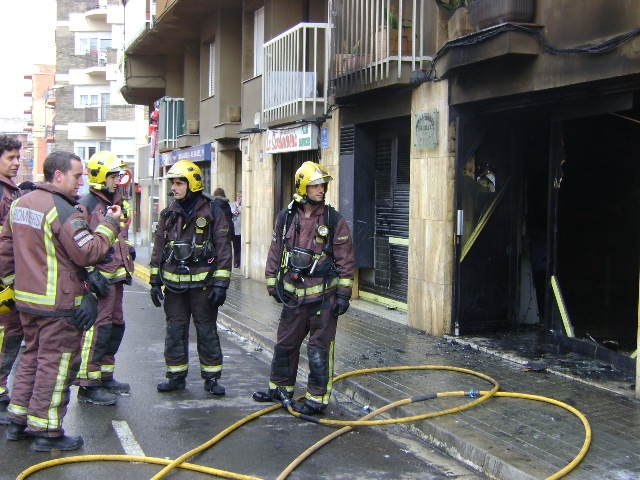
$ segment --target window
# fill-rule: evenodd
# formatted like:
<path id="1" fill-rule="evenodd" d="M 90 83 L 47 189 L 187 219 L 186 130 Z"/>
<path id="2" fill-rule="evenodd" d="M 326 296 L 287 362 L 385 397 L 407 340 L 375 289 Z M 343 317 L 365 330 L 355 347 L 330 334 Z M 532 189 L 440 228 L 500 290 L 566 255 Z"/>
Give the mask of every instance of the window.
<path id="1" fill-rule="evenodd" d="M 106 53 L 106 49 L 111 48 L 112 44 L 111 36 L 111 32 L 82 32 L 75 35 L 75 54 L 80 55 L 84 55 L 88 54 L 97 56 Z"/>
<path id="2" fill-rule="evenodd" d="M 107 105 L 110 103 L 110 98 L 109 85 L 81 85 L 74 88 L 74 108 L 89 107 L 93 107 Z"/>
<path id="3" fill-rule="evenodd" d="M 264 7 L 256 11 L 254 15 L 254 76 L 263 75 L 263 66 L 264 24 Z"/>
<path id="4" fill-rule="evenodd" d="M 215 93 L 216 68 L 215 53 L 215 40 L 209 44 L 209 79 L 208 92 L 208 96 L 213 96 Z"/>

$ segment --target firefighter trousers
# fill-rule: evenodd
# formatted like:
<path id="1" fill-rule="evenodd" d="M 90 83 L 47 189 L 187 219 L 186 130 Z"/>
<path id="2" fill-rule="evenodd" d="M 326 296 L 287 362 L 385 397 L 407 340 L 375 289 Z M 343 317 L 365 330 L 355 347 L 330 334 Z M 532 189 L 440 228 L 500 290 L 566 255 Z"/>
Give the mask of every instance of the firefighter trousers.
<path id="1" fill-rule="evenodd" d="M 337 317 L 331 313 L 334 296 L 331 296 L 331 302 L 325 301 L 324 305 L 320 302 L 304 304 L 292 309 L 283 307 L 279 322 L 277 333 L 277 342 L 274 348 L 274 354 L 271 366 L 270 383 L 270 388 L 281 386 L 293 391 L 296 381 L 301 346 L 308 333 L 309 337 L 307 348 L 309 363 L 309 372 L 306 397 L 320 404 L 327 405 L 330 399 L 333 381 L 333 350 L 337 327 Z"/>
<path id="2" fill-rule="evenodd" d="M 8 411 L 12 421 L 27 425 L 27 431 L 38 436 L 58 437 L 64 434 L 62 424 L 70 398 L 70 387 L 75 379 L 79 368 L 82 331 L 68 323 L 66 317 L 41 316 L 20 312 L 26 346 L 22 354 L 15 377 Z"/>
<path id="3" fill-rule="evenodd" d="M 197 350 L 199 357 L 201 375 L 202 379 L 215 379 L 220 378 L 223 360 L 217 328 L 217 317 L 218 309 L 210 305 L 208 298 L 211 289 L 198 288 L 190 288 L 181 293 L 175 293 L 165 288 L 164 310 L 166 315 L 166 330 L 164 355 L 167 369 L 166 378 L 186 377 L 188 373 L 189 324 L 192 316 L 197 336 Z"/>
<path id="4" fill-rule="evenodd" d="M 100 386 L 103 380 L 111 380 L 114 374 L 115 362 L 115 356 L 122 342 L 125 330 L 125 325 L 123 311 L 123 298 L 124 282 L 112 284 L 108 295 L 104 297 L 98 297 L 98 314 L 96 322 L 93 327 L 84 333 L 82 342 L 81 363 L 76 382 L 79 386 Z"/>
<path id="5" fill-rule="evenodd" d="M 6 400 L 9 394 L 7 386 L 7 382 L 14 363 L 19 353 L 20 346 L 23 339 L 23 331 L 18 310 L 12 309 L 11 311 L 0 316 L 0 400 Z"/>

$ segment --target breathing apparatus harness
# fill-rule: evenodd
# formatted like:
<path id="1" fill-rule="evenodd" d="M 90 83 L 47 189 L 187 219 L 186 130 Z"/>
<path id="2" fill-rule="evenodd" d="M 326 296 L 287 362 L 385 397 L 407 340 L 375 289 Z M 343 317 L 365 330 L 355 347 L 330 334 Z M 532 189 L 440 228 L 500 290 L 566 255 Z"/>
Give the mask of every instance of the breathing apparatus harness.
<path id="1" fill-rule="evenodd" d="M 205 262 L 211 266 L 203 282 L 205 287 L 217 268 L 217 254 L 213 242 L 213 221 L 217 217 L 215 209 L 214 198 L 203 192 L 202 196 L 209 200 L 211 219 L 208 223 L 205 217 L 199 217 L 195 220 L 196 227 L 192 240 L 169 240 L 169 232 L 176 223 L 180 212 L 170 210 L 176 200 L 173 201 L 161 215 L 165 218 L 164 245 L 158 270 L 158 279 L 168 290 L 174 293 L 185 293 L 189 288 L 188 284 L 184 287 L 177 287 L 168 285 L 163 278 L 163 265 L 168 262 L 177 264 L 176 275 L 186 275 L 191 273 L 188 265 Z"/>
<path id="2" fill-rule="evenodd" d="M 333 256 L 333 234 L 340 215 L 334 208 L 326 203 L 324 207 L 324 225 L 318 226 L 317 233 L 324 241 L 321 254 L 317 254 L 312 250 L 297 246 L 288 250 L 286 236 L 295 216 L 294 207 L 296 200 L 295 198 L 280 215 L 279 221 L 285 215 L 281 240 L 280 265 L 275 286 L 277 296 L 285 308 L 296 308 L 301 304 L 301 298 L 293 305 L 287 303 L 289 299 L 285 296 L 284 285 L 285 274 L 290 271 L 292 280 L 304 284 L 304 277 L 321 277 L 325 279 L 323 293 L 327 283 L 327 279 L 336 275 L 338 270 L 334 260 L 319 265 L 319 260 L 324 255 Z"/>

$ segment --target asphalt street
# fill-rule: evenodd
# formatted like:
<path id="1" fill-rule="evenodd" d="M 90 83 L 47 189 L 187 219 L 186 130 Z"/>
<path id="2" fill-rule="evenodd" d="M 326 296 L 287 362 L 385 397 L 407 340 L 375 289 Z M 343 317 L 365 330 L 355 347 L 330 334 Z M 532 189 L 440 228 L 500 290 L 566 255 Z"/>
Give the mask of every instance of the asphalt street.
<path id="1" fill-rule="evenodd" d="M 127 330 L 116 364 L 116 379 L 132 384 L 132 395 L 120 397 L 116 406 L 102 407 L 76 402 L 77 387 L 72 387 L 72 398 L 64 424 L 67 434 L 84 436 L 85 446 L 79 451 L 49 454 L 37 453 L 30 449 L 30 441 L 9 442 L 1 436 L 0 479 L 13 479 L 31 466 L 57 458 L 91 455 L 133 455 L 172 460 L 207 442 L 240 420 L 265 408 L 251 399 L 251 392 L 266 387 L 269 369 L 270 354 L 244 338 L 221 327 L 220 333 L 224 355 L 224 370 L 221 382 L 227 389 L 227 396 L 216 397 L 204 391 L 195 350 L 195 329 L 191 329 L 190 356 L 190 372 L 185 390 L 160 394 L 155 385 L 164 378 L 163 346 L 164 342 L 164 313 L 151 304 L 146 286 L 135 283 L 125 289 L 125 314 Z M 288 476 L 292 479 L 384 479 L 484 479 L 411 436 L 402 428 L 392 425 L 383 427 L 367 427 L 354 430 L 338 438 L 314 453 Z M 275 478 L 303 451 L 337 429 L 296 419 L 282 408 L 255 419 L 236 429 L 210 448 L 187 460 L 194 464 L 259 478 Z M 56 466 L 32 474 L 27 478 L 36 479 L 153 478 L 163 467 L 159 465 L 90 459 L 93 461 Z M 335 394 L 327 417 L 343 419 L 356 419 L 367 413 L 364 407 Z M 176 469 L 165 478 L 178 479 L 217 478 L 205 473 Z"/>

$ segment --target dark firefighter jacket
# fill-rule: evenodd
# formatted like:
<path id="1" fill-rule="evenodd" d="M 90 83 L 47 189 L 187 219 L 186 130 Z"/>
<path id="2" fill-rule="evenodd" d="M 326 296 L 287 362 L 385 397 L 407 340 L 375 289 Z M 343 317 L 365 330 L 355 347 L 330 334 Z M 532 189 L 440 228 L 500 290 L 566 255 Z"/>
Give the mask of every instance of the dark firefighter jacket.
<path id="1" fill-rule="evenodd" d="M 333 292 L 351 298 L 355 268 L 355 259 L 351 234 L 348 226 L 343 217 L 333 210 L 333 215 L 338 215 L 338 222 L 334 224 L 333 220 L 324 218 L 325 207 L 322 203 L 315 206 L 310 217 L 306 219 L 302 206 L 296 204 L 292 212 L 293 218 L 287 231 L 285 252 L 297 246 L 313 250 L 319 262 L 312 276 L 302 275 L 304 282 L 292 280 L 292 272 L 285 268 L 283 277 L 280 272 L 282 245 L 282 234 L 285 224 L 286 214 L 280 213 L 276 220 L 266 264 L 265 277 L 268 290 L 274 289 L 281 278 L 283 290 L 290 296 L 298 297 L 298 303 L 309 303 L 319 298 L 325 293 Z M 323 254 L 324 238 L 318 234 L 318 227 L 323 225 L 333 228 L 333 254 Z"/>
<path id="2" fill-rule="evenodd" d="M 1 174 L 0 175 L 0 227 L 3 225 L 8 215 L 11 203 L 20 196 L 20 191 L 13 181 L 9 178 Z"/>
<path id="3" fill-rule="evenodd" d="M 232 254 L 231 245 L 228 239 L 228 223 L 224 214 L 208 197 L 201 195 L 188 218 L 174 199 L 168 207 L 161 212 L 150 262 L 150 284 L 155 285 L 163 284 L 171 288 L 179 289 L 212 286 L 229 287 L 232 263 Z M 173 254 L 173 245 L 177 242 L 184 242 L 194 246 L 193 252 L 184 265 L 189 270 L 186 274 Z"/>
<path id="4" fill-rule="evenodd" d="M 93 232 L 88 226 L 84 212 L 78 206 L 77 201 L 61 192 L 54 184 L 44 182 L 38 184 L 36 190 L 21 197 L 12 204 L 8 221 L 6 221 L 0 236 L 0 278 L 4 284 L 14 284 L 17 310 L 38 315 L 61 316 L 72 316 L 86 292 L 86 274 L 84 267 L 91 266 L 103 258 L 115 240 L 120 227 L 106 218 Z"/>
<path id="5" fill-rule="evenodd" d="M 131 280 L 134 269 L 134 262 L 129 253 L 129 246 L 127 242 L 127 229 L 122 227 L 122 221 L 120 231 L 113 245 L 113 251 L 106 256 L 111 258 L 110 262 L 97 264 L 96 268 L 112 283 Z M 90 228 L 95 230 L 99 224 L 103 221 L 108 207 L 112 205 L 118 205 L 122 207 L 124 212 L 121 195 L 116 191 L 112 203 L 105 193 L 97 189 L 91 188 L 89 193 L 80 200 L 80 204 L 87 208 L 87 212 L 89 216 L 89 224 Z"/>

